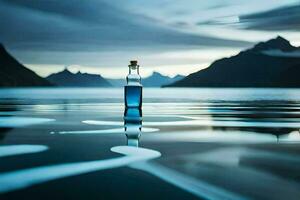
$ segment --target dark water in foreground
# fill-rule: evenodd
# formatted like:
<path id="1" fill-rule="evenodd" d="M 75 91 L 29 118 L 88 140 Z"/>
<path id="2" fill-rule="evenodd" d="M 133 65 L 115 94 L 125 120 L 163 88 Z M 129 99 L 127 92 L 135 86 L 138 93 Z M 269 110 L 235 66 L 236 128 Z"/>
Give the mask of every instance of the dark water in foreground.
<path id="1" fill-rule="evenodd" d="M 300 133 L 300 90 L 290 89 L 144 89 L 143 110 L 143 124 L 140 148 L 126 147 L 126 139 L 123 129 L 123 89 L 75 88 L 71 89 L 0 89 L 0 198 L 7 199 L 27 198 L 36 199 L 47 199 L 60 198 L 83 199 L 88 195 L 93 199 L 257 199 L 300 199 Z"/>

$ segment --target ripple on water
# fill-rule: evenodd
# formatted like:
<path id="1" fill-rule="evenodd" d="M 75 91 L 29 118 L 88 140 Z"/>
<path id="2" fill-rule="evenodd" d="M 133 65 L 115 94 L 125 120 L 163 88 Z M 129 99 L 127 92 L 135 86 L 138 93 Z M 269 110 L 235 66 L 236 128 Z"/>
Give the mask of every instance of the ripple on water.
<path id="1" fill-rule="evenodd" d="M 111 148 L 112 151 L 118 153 L 125 155 L 125 156 L 103 160 L 88 161 L 82 162 L 61 164 L 45 166 L 37 167 L 33 168 L 14 171 L 0 174 L 0 193 L 3 193 L 17 190 L 22 189 L 38 184 L 53 180 L 67 177 L 106 169 L 110 169 L 128 165 L 137 162 L 141 161 L 145 161 L 159 157 L 161 154 L 157 151 L 149 149 L 126 146 L 119 146 Z"/>
<path id="2" fill-rule="evenodd" d="M 125 128 L 114 128 L 116 129 L 111 129 L 97 130 L 93 130 L 77 131 L 59 131 L 58 134 L 103 134 L 120 133 L 126 133 L 124 129 Z M 152 128 L 142 127 L 142 131 L 141 132 L 143 133 L 156 132 L 160 130 L 157 128 Z M 55 132 L 50 132 L 50 134 L 55 134 Z"/>
<path id="3" fill-rule="evenodd" d="M 0 128 L 11 128 L 27 126 L 32 125 L 45 123 L 50 122 L 56 121 L 53 119 L 43 118 L 25 117 L 16 117 L 12 116 L 2 117 L 1 115 L 0 120 Z"/>
<path id="4" fill-rule="evenodd" d="M 269 121 L 220 121 L 209 119 L 202 119 L 200 120 L 196 119 L 194 120 L 162 121 L 149 121 L 143 122 L 143 125 L 150 126 L 200 126 L 221 127 L 244 127 L 265 128 L 300 128 L 300 123 L 298 122 L 291 122 Z M 92 125 L 109 125 L 118 126 L 123 125 L 123 122 L 119 121 L 112 121 L 92 120 L 86 120 L 81 122 Z M 192 117 L 190 118 L 194 118 L 196 117 Z"/>
<path id="5" fill-rule="evenodd" d="M 43 145 L 28 145 L 25 144 L 21 145 L 14 145 L 0 146 L 0 157 L 10 156 L 22 154 L 35 153 L 44 151 L 48 149 L 48 147 Z"/>

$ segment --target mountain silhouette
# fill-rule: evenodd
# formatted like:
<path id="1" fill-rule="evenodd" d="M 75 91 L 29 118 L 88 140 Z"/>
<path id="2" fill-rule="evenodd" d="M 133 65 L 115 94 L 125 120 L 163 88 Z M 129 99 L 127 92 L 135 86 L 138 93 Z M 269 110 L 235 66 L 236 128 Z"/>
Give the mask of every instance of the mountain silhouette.
<path id="1" fill-rule="evenodd" d="M 151 75 L 142 79 L 142 83 L 144 87 L 160 87 L 163 85 L 170 84 L 175 82 L 184 78 L 184 76 L 180 75 L 176 75 L 176 76 L 172 78 L 168 76 L 165 76 L 161 74 L 158 72 L 153 72 Z M 125 77 L 124 79 L 108 79 L 108 80 L 113 86 L 117 87 L 121 87 L 125 85 L 126 83 Z"/>
<path id="2" fill-rule="evenodd" d="M 163 85 L 170 84 L 177 81 L 178 81 L 185 77 L 184 76 L 178 75 L 173 78 L 172 78 L 168 76 L 163 75 L 157 72 L 153 72 L 150 76 L 143 79 L 142 78 L 142 82 L 143 86 L 148 87 L 161 87 Z"/>
<path id="3" fill-rule="evenodd" d="M 279 36 L 276 38 L 272 39 L 265 42 L 261 42 L 257 44 L 251 49 L 247 50 L 257 52 L 269 50 L 276 49 L 286 52 L 288 52 L 298 50 L 298 48 L 291 45 L 289 41 L 284 38 L 280 36 Z"/>
<path id="4" fill-rule="evenodd" d="M 46 86 L 53 86 L 50 82 L 43 78 L 39 76 L 35 73 L 24 66 L 20 63 L 12 56 L 6 51 L 5 47 L 1 44 L 0 45 L 0 87 L 25 87 Z"/>
<path id="5" fill-rule="evenodd" d="M 84 73 L 79 72 L 75 73 L 70 72 L 68 69 L 64 69 L 63 71 L 49 75 L 49 76 L 45 78 L 52 83 L 58 86 L 63 87 L 110 87 L 111 85 L 107 80 L 100 75 Z"/>
<path id="6" fill-rule="evenodd" d="M 279 36 L 276 38 L 265 42 L 261 42 L 254 46 L 253 48 L 243 51 L 236 55 L 228 58 L 223 58 L 214 62 L 207 68 L 189 75 L 185 78 L 172 84 L 165 86 L 176 87 L 300 87 L 300 83 L 296 77 L 296 72 L 299 72 L 300 62 L 300 57 L 294 56 L 288 56 L 292 53 L 299 52 L 300 49 L 291 45 L 288 40 L 287 40 Z M 275 50 L 281 52 L 282 56 L 278 55 L 275 56 L 270 53 Z"/>

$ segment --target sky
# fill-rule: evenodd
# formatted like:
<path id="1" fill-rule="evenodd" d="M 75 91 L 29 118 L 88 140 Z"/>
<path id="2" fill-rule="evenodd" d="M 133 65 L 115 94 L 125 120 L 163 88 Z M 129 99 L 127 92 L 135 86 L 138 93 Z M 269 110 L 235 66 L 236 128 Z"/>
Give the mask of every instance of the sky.
<path id="1" fill-rule="evenodd" d="M 178 74 L 186 75 L 209 66 L 210 63 L 219 58 L 231 56 L 246 48 L 249 48 L 259 41 L 264 41 L 280 35 L 289 40 L 294 46 L 300 46 L 300 0 L 176 0 L 23 0 L 0 0 L 0 42 L 21 62 L 26 66 L 42 76 L 62 70 L 66 67 L 74 72 L 78 71 L 92 73 L 99 73 L 105 77 L 116 78 L 121 78 L 127 75 L 127 66 L 130 60 L 137 59 L 140 63 L 142 76 L 148 76 L 154 71 L 171 76 Z"/>

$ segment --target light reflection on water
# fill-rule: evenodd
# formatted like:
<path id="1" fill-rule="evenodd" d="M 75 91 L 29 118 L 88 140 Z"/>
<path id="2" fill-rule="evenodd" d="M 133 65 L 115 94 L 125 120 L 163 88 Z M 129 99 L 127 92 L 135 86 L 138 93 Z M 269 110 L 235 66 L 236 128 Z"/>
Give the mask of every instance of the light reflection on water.
<path id="1" fill-rule="evenodd" d="M 20 117 L 8 116 L 1 117 L 0 115 L 0 128 L 13 128 L 27 126 L 32 125 L 41 124 L 49 122 L 52 122 L 56 120 L 52 119 L 44 118 L 24 117 Z"/>
<path id="2" fill-rule="evenodd" d="M 140 161 L 144 161 L 156 158 L 160 156 L 160 152 L 155 151 L 150 149 L 139 148 L 124 146 L 118 146 L 111 148 L 111 151 L 125 155 L 121 157 L 103 160 L 88 161 L 84 162 L 71 163 L 67 163 L 55 165 L 44 166 L 4 173 L 0 173 L 0 193 L 4 193 L 17 190 L 26 188 L 31 186 L 49 181 L 63 178 L 76 175 L 80 175 L 86 173 L 102 170 L 115 168 L 124 166 Z M 47 147 L 41 146 L 37 146 L 33 145 L 29 146 L 22 145 L 19 147 L 15 146 L 7 147 L 1 147 L 11 151 L 5 155 L 15 155 L 20 154 L 37 152 L 42 151 L 47 149 Z"/>
<path id="3" fill-rule="evenodd" d="M 209 130 L 205 130 L 201 131 L 197 130 L 197 131 L 172 132 L 172 134 L 158 134 L 154 133 L 146 140 L 164 143 L 175 142 L 193 142 L 197 143 L 198 142 L 207 143 L 211 142 L 228 143 L 237 143 L 235 144 L 252 143 L 256 144 L 263 143 L 267 143 L 288 142 L 295 142 L 300 143 L 300 139 L 299 134 L 294 132 L 292 138 L 289 134 L 279 137 L 277 137 L 271 134 L 264 134 L 252 132 L 242 131 L 226 131 L 228 132 L 213 130 L 215 131 Z"/>
<path id="4" fill-rule="evenodd" d="M 35 153 L 44 151 L 48 149 L 48 147 L 43 145 L 28 145 L 22 144 L 24 145 L 14 145 L 0 146 L 0 157 L 2 157 L 16 155 L 22 154 Z"/>
<path id="5" fill-rule="evenodd" d="M 182 121 L 184 120 L 178 121 L 160 121 L 148 122 L 144 122 L 144 125 L 151 126 L 200 126 L 221 127 L 240 127 L 267 128 L 290 128 L 288 127 L 300 128 L 300 122 L 281 122 L 275 121 L 277 122 L 261 121 L 224 121 L 213 121 L 205 119 L 201 119 L 203 120 L 188 120 Z M 107 125 L 118 126 L 123 122 L 113 121 L 108 121 L 88 120 L 84 120 L 83 123 L 94 125 Z"/>
<path id="6" fill-rule="evenodd" d="M 62 134 L 103 134 L 120 133 L 125 134 L 125 132 L 124 128 L 115 128 L 113 129 L 94 130 L 78 131 L 60 131 L 57 133 Z M 156 128 L 151 128 L 143 127 L 141 131 L 143 134 L 143 132 L 146 133 L 156 132 L 160 130 Z M 55 132 L 51 132 L 51 134 L 55 134 Z"/>

